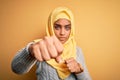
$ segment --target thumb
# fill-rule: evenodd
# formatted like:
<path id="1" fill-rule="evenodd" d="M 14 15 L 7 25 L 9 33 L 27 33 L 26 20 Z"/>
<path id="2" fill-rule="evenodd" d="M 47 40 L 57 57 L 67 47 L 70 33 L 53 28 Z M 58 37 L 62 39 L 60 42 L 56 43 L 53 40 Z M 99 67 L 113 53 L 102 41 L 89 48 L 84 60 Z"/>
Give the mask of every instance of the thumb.
<path id="1" fill-rule="evenodd" d="M 56 62 L 60 63 L 64 63 L 65 62 L 60 55 L 55 58 Z"/>

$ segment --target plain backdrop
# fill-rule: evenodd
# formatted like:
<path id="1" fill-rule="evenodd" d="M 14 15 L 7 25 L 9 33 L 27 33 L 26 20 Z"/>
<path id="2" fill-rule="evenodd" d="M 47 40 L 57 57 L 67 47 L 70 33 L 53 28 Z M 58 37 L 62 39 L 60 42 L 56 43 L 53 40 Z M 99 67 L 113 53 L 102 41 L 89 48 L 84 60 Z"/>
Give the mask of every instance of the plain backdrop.
<path id="1" fill-rule="evenodd" d="M 41 38 L 46 35 L 45 34 L 45 29 L 50 12 L 55 8 L 60 6 L 64 6 L 70 8 L 73 12 L 75 18 L 75 22 L 76 36 L 75 35 L 76 41 L 78 46 L 81 47 L 84 54 L 85 59 L 88 69 L 93 80 L 120 80 L 120 0 L 0 0 L 0 80 L 36 80 L 36 76 L 35 73 L 36 66 L 34 66 L 30 72 L 26 74 L 21 75 L 17 75 L 11 71 L 11 62 L 17 51 L 26 46 L 27 44 L 35 39 Z"/>

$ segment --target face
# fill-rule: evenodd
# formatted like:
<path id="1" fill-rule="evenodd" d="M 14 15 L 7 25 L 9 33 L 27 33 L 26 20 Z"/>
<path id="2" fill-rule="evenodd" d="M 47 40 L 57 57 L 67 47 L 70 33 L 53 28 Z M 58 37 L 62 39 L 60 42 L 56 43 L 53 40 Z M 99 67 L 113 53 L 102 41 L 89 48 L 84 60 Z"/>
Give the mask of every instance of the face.
<path id="1" fill-rule="evenodd" d="M 56 36 L 61 42 L 63 44 L 68 40 L 71 30 L 71 24 L 69 20 L 65 19 L 61 19 L 57 20 L 54 24 L 54 32 Z"/>

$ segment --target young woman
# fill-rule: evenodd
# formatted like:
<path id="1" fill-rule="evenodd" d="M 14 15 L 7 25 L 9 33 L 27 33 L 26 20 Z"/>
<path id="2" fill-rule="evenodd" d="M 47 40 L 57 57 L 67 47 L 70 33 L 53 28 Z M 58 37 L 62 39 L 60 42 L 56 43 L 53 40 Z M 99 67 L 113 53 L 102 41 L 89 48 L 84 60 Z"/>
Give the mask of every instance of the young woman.
<path id="1" fill-rule="evenodd" d="M 75 34 L 74 29 L 75 28 L 74 23 L 73 15 L 71 11 L 67 8 L 63 7 L 59 7 L 54 10 L 53 11 L 50 15 L 48 20 L 48 24 L 46 28 L 46 34 L 47 34 L 44 38 L 36 40 L 35 40 L 27 45 L 26 47 L 19 51 L 12 61 L 12 68 L 13 72 L 20 74 L 22 74 L 28 72 L 35 63 L 37 66 L 36 74 L 37 76 L 37 80 L 91 80 L 91 78 L 85 64 L 83 55 L 81 50 L 82 49 L 77 46 L 74 38 Z"/>

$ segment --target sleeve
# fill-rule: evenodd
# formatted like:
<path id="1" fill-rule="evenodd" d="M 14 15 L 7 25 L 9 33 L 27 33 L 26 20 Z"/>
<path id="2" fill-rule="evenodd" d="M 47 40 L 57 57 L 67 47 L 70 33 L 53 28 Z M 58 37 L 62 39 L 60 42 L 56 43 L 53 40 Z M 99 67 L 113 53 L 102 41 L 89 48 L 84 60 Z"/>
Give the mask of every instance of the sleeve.
<path id="1" fill-rule="evenodd" d="M 33 66 L 36 62 L 37 60 L 32 56 L 30 54 L 28 50 L 29 46 L 34 43 L 32 42 L 30 43 L 24 48 L 19 51 L 18 52 L 13 59 L 11 63 L 11 65 L 12 71 L 18 74 L 23 74 L 28 72 Z"/>
<path id="2" fill-rule="evenodd" d="M 82 66 L 84 70 L 82 73 L 75 74 L 77 78 L 77 80 L 92 80 L 89 73 L 85 63 L 84 57 L 82 52 L 81 48 L 78 48 L 77 46 L 77 60 Z"/>

